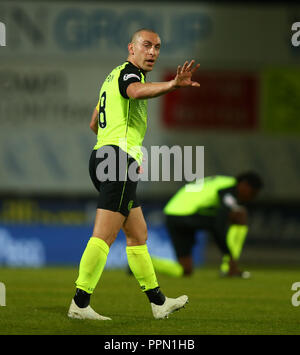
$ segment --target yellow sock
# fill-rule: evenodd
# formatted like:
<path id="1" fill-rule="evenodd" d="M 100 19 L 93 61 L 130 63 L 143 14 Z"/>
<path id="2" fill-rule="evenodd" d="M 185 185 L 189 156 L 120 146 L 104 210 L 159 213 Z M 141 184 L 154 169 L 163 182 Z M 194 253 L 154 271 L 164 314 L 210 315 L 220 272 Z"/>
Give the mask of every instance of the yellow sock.
<path id="1" fill-rule="evenodd" d="M 227 245 L 232 257 L 234 260 L 238 260 L 240 257 L 243 245 L 245 241 L 246 236 L 248 232 L 248 227 L 245 225 L 236 225 L 234 224 L 229 227 L 226 237 L 226 241 Z M 220 268 L 222 272 L 228 272 L 229 270 L 229 264 L 230 256 L 228 255 L 224 255 L 222 259 L 221 267 Z"/>
<path id="2" fill-rule="evenodd" d="M 231 225 L 228 231 L 227 236 L 227 240 L 226 241 L 231 254 L 233 258 L 233 259 L 238 260 L 240 256 L 245 239 L 248 231 L 248 227 L 245 225 Z"/>
<path id="3" fill-rule="evenodd" d="M 82 256 L 79 267 L 79 275 L 76 281 L 76 287 L 85 291 L 89 293 L 93 292 L 100 278 L 106 263 L 108 252 L 109 254 L 109 247 L 104 240 L 95 237 L 91 237 Z"/>
<path id="4" fill-rule="evenodd" d="M 142 245 L 136 246 L 127 246 L 126 249 L 127 257 L 129 266 L 132 272 L 139 284 L 143 292 L 158 287 L 158 284 L 154 269 L 151 258 L 149 254 L 148 249 L 146 244 Z"/>
<path id="5" fill-rule="evenodd" d="M 152 257 L 152 260 L 154 268 L 158 273 L 167 274 L 165 275 L 176 277 L 180 277 L 183 275 L 184 271 L 182 265 L 176 261 L 156 257 Z"/>

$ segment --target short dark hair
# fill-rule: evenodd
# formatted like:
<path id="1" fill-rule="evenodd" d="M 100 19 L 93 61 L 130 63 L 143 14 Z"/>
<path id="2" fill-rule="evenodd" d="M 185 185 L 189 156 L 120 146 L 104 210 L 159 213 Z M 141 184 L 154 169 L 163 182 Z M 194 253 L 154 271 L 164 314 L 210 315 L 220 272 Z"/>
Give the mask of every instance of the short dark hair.
<path id="1" fill-rule="evenodd" d="M 130 41 L 131 42 L 133 41 L 137 34 L 143 31 L 148 32 L 154 33 L 156 34 L 158 33 L 154 30 L 149 28 L 141 28 L 137 30 L 132 34 Z"/>
<path id="2" fill-rule="evenodd" d="M 236 178 L 238 183 L 244 181 L 246 181 L 249 185 L 255 189 L 259 190 L 263 188 L 264 184 L 263 180 L 262 179 L 259 174 L 253 171 L 248 171 L 238 175 Z"/>

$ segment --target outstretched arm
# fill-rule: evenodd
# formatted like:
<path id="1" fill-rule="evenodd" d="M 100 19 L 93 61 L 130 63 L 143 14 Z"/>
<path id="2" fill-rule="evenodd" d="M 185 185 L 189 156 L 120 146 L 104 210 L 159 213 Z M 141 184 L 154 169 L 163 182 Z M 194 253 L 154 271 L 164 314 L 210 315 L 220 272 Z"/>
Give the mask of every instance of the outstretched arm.
<path id="1" fill-rule="evenodd" d="M 189 64 L 187 60 L 182 67 L 180 66 L 177 67 L 177 72 L 175 78 L 169 81 L 164 82 L 152 83 L 145 83 L 135 82 L 129 85 L 126 92 L 127 92 L 128 97 L 136 99 L 147 99 L 157 97 L 180 88 L 185 87 L 198 87 L 201 85 L 197 82 L 192 80 L 193 75 L 200 66 L 200 64 L 194 65 L 195 61 L 193 59 Z"/>

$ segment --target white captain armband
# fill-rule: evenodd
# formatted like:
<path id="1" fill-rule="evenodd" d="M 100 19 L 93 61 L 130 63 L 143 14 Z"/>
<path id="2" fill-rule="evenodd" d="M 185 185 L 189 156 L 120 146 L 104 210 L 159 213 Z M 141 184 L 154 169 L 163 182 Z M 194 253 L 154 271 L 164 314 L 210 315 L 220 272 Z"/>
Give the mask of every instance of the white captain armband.
<path id="1" fill-rule="evenodd" d="M 224 205 L 225 205 L 234 211 L 243 209 L 245 207 L 240 206 L 237 202 L 236 198 L 230 194 L 228 193 L 224 195 L 223 200 Z"/>
<path id="2" fill-rule="evenodd" d="M 140 82 L 141 78 L 137 75 L 133 73 L 130 74 L 126 74 L 123 76 L 123 80 L 126 81 L 131 78 L 135 78 L 139 79 Z"/>

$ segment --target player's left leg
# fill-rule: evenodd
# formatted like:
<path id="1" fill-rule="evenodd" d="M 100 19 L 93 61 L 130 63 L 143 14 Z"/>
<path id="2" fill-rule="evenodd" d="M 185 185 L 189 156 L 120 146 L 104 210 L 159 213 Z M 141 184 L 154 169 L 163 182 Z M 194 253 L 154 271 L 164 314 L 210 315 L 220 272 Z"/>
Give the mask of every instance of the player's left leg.
<path id="1" fill-rule="evenodd" d="M 195 235 L 198 225 L 196 227 L 190 223 L 191 219 L 193 220 L 193 216 L 180 216 L 166 215 L 166 227 L 176 255 L 177 261 L 168 261 L 154 260 L 154 264 L 155 268 L 161 272 L 171 276 L 189 276 L 193 274 L 194 268 L 193 261 L 192 250 L 196 242 Z M 198 219 L 199 217 L 195 217 Z"/>
<path id="2" fill-rule="evenodd" d="M 167 215 L 165 216 L 166 220 L 166 228 L 176 255 L 177 261 L 169 260 L 156 257 L 152 258 L 155 269 L 160 273 L 175 277 L 188 276 L 192 275 L 194 270 L 193 256 L 192 254 L 193 248 L 196 242 L 195 233 L 196 235 L 197 230 L 206 230 L 210 225 L 211 219 L 206 216 L 202 216 L 198 214 L 183 216 Z"/>
<path id="3" fill-rule="evenodd" d="M 148 252 L 146 241 L 147 241 L 147 228 L 145 220 L 142 212 L 141 207 L 131 208 L 129 215 L 125 221 L 122 228 L 126 236 L 127 244 L 126 250 L 128 261 L 129 266 L 134 275 L 139 283 L 143 291 L 149 289 L 158 287 L 158 284 L 150 256 Z"/>
<path id="4" fill-rule="evenodd" d="M 186 295 L 173 299 L 165 296 L 160 289 L 150 255 L 146 244 L 147 238 L 147 226 L 140 206 L 135 208 L 132 208 L 128 216 L 123 225 L 123 230 L 126 236 L 127 242 L 126 252 L 127 252 L 128 263 L 133 274 L 140 285 L 141 289 L 147 296 L 150 301 L 153 315 L 156 319 L 165 318 L 171 313 L 183 307 L 188 302 L 188 298 Z"/>

